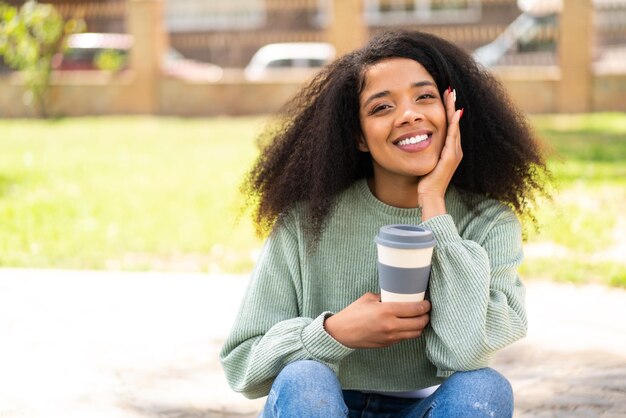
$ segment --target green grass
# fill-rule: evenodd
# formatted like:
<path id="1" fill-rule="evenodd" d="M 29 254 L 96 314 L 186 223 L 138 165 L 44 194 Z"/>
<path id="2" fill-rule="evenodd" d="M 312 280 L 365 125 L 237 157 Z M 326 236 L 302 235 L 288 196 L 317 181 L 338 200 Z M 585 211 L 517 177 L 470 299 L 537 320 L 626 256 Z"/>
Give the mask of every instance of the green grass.
<path id="1" fill-rule="evenodd" d="M 527 276 L 539 276 L 564 281 L 580 283 L 596 282 L 626 287 L 626 216 L 623 211 L 626 206 L 626 114 L 604 113 L 600 114 L 535 116 L 532 120 L 538 134 L 552 149 L 549 166 L 555 177 L 555 188 L 553 201 L 543 201 L 536 213 L 541 227 L 538 233 L 530 233 L 527 247 L 529 256 L 521 271 Z M 533 247 L 541 249 L 540 253 L 533 252 Z"/>
<path id="2" fill-rule="evenodd" d="M 140 270 L 146 269 L 242 272 L 252 268 L 252 254 L 260 246 L 248 221 L 236 222 L 240 211 L 238 188 L 242 176 L 256 154 L 253 138 L 261 123 L 260 119 L 232 119 L 192 120 L 138 117 L 134 118 L 71 119 L 55 121 L 0 121 L 0 142 L 2 146 L 0 157 L 0 266 L 11 266 Z"/>
<path id="3" fill-rule="evenodd" d="M 186 119 L 146 117 L 108 117 L 43 121 L 29 120 L 0 120 L 0 266 L 142 270 L 182 270 L 237 273 L 249 271 L 262 244 L 246 215 L 241 219 L 241 197 L 237 191 L 242 177 L 257 153 L 254 138 L 263 123 L 263 118 Z M 626 131 L 626 114 L 607 114 L 535 116 L 531 119 L 539 135 L 553 150 L 549 165 L 556 179 L 553 201 L 542 201 L 536 212 L 540 228 L 538 232 L 528 228 L 527 259 L 521 273 L 527 278 L 538 277 L 578 283 L 594 282 L 626 287 L 626 266 L 621 242 L 626 242 Z"/>

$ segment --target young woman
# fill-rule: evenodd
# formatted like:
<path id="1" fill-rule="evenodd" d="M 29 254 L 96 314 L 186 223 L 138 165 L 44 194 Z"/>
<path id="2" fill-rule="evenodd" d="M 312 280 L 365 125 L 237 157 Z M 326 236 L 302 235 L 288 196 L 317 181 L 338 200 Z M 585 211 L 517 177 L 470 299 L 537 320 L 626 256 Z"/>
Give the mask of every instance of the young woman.
<path id="1" fill-rule="evenodd" d="M 271 124 L 261 142 L 268 144 L 249 174 L 245 188 L 255 205 L 257 226 L 271 230 L 233 327 L 220 355 L 230 386 L 249 397 L 268 396 L 262 417 L 446 417 L 511 416 L 514 407 L 509 381 L 488 366 L 493 353 L 526 335 L 524 288 L 516 272 L 522 261 L 522 229 L 517 215 L 528 215 L 528 204 L 536 193 L 543 191 L 541 180 L 546 164 L 522 114 L 511 105 L 498 82 L 459 48 L 435 36 L 417 32 L 392 32 L 377 37 L 363 48 L 343 56 L 321 72 L 289 105 L 281 118 Z M 419 225 L 432 231 L 436 238 L 427 300 L 420 302 L 380 302 L 374 237 L 382 225 L 399 223 Z"/>

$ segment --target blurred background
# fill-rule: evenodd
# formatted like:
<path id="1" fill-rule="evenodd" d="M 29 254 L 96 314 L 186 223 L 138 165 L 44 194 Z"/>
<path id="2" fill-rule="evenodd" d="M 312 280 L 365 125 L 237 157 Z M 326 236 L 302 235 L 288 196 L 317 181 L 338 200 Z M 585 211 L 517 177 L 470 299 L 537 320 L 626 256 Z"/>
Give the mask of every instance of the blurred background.
<path id="1" fill-rule="evenodd" d="M 142 113 L 188 116 L 263 114 L 277 109 L 316 68 L 327 63 L 336 56 L 361 45 L 371 36 L 388 29 L 418 29 L 439 35 L 465 48 L 500 77 L 518 104 L 531 113 L 625 110 L 623 74 L 626 70 L 626 1 L 616 0 L 345 0 L 340 1 L 320 0 L 107 0 L 91 1 L 55 0 L 40 3 L 53 6 L 65 23 L 64 32 L 48 49 L 54 49 L 48 107 L 50 114 L 60 116 Z M 19 76 L 11 76 L 5 53 L 4 65 L 0 65 L 2 94 L 0 108 L 3 117 L 20 117 L 36 115 L 28 99 L 24 100 Z M 19 7 L 26 2 L 11 0 L 3 3 Z"/>
<path id="2" fill-rule="evenodd" d="M 626 286 L 626 221 L 622 212 L 626 204 L 626 0 L 102 0 L 4 1 L 0 6 L 0 266 L 114 270 L 147 270 L 245 273 L 251 269 L 262 242 L 247 219 L 238 190 L 242 177 L 259 151 L 255 139 L 266 120 L 322 66 L 347 51 L 362 45 L 371 36 L 388 29 L 417 29 L 433 33 L 461 45 L 499 78 L 516 104 L 525 111 L 550 154 L 550 167 L 554 175 L 553 198 L 539 201 L 536 213 L 539 228 L 527 227 L 527 260 L 523 272 L 527 277 Z"/>

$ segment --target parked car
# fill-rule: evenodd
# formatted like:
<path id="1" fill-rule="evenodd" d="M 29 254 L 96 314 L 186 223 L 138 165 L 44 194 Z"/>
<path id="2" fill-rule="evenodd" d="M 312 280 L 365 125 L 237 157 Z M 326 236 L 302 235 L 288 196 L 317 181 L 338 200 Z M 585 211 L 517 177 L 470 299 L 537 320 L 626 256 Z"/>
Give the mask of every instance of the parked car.
<path id="1" fill-rule="evenodd" d="M 336 52 L 333 46 L 327 43 L 313 42 L 296 42 L 292 43 L 278 43 L 268 44 L 260 48 L 253 56 L 245 69 L 245 76 L 247 80 L 253 81 L 282 79 L 294 75 L 298 76 L 311 74 L 313 72 L 330 63 L 335 57 Z"/>
<path id="2" fill-rule="evenodd" d="M 67 38 L 64 51 L 56 55 L 53 60 L 53 69 L 61 71 L 88 70 L 99 70 L 97 63 L 100 56 L 105 53 L 116 54 L 120 60 L 120 69 L 127 68 L 128 54 L 133 44 L 133 40 L 132 36 L 127 34 L 105 33 L 82 33 L 71 35 Z"/>
<path id="3" fill-rule="evenodd" d="M 123 70 L 129 67 L 128 59 L 133 43 L 133 35 L 116 33 L 81 33 L 70 35 L 67 40 L 64 52 L 56 55 L 53 60 L 53 68 L 58 71 L 93 70 L 109 69 L 116 70 Z M 222 68 L 214 64 L 201 62 L 185 58 L 182 54 L 173 48 L 169 48 L 163 58 L 162 69 L 165 74 L 193 81 L 218 81 L 222 76 L 223 72 Z"/>

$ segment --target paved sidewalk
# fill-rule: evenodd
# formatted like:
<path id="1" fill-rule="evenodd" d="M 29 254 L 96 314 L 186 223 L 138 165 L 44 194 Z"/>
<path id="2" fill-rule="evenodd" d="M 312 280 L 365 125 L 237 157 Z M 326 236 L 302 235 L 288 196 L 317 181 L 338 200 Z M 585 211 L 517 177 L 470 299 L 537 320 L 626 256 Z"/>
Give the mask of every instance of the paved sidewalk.
<path id="1" fill-rule="evenodd" d="M 0 269 L 0 418 L 52 417 L 127 418 L 167 417 L 178 418 L 255 417 L 264 400 L 250 401 L 230 391 L 224 379 L 217 355 L 237 309 L 247 278 L 243 276 L 221 276 L 197 274 L 126 273 Z M 516 417 L 626 417 L 626 311 L 626 291 L 595 286 L 575 286 L 532 281 L 528 283 L 529 336 L 498 354 L 493 365 L 511 380 L 516 394 Z"/>

